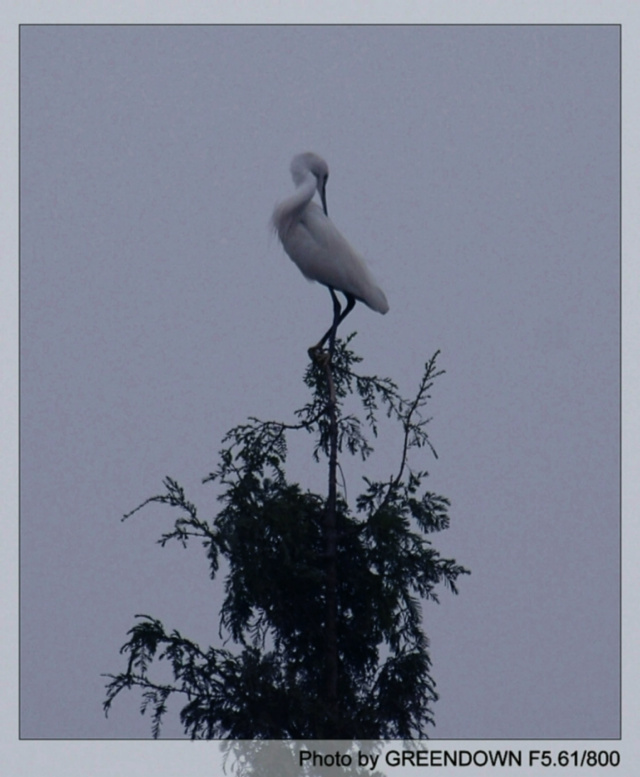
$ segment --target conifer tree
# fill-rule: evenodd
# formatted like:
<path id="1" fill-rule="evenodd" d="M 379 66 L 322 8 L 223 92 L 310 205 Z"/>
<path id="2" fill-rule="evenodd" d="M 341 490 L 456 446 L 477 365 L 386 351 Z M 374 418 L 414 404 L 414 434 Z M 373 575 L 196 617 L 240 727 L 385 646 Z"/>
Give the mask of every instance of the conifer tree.
<path id="1" fill-rule="evenodd" d="M 428 435 L 425 411 L 434 381 L 443 373 L 436 367 L 437 352 L 426 364 L 414 399 L 403 399 L 393 380 L 358 373 L 360 358 L 350 348 L 352 337 L 331 341 L 329 352 L 314 352 L 303 378 L 311 397 L 290 423 L 252 419 L 231 429 L 224 438 L 217 468 L 203 480 L 217 484 L 221 509 L 211 521 L 202 517 L 177 481 L 167 476 L 162 494 L 147 499 L 123 521 L 151 503 L 167 504 L 178 513 L 171 527 L 157 542 L 203 543 L 213 581 L 221 575 L 220 558 L 225 558 L 224 599 L 220 614 L 220 630 L 232 647 L 202 647 L 149 615 L 139 615 L 120 651 L 128 657 L 124 671 L 107 675 L 105 714 L 123 689 L 140 689 L 143 711 L 151 711 L 153 737 L 158 737 L 170 695 L 184 699 L 179 720 L 190 738 L 229 739 L 426 739 L 437 695 L 422 617 L 422 603 L 437 600 L 440 583 L 457 594 L 456 579 L 469 571 L 451 559 L 442 559 L 429 537 L 449 526 L 449 499 L 422 488 L 428 473 L 411 465 L 426 450 L 436 455 Z M 351 505 L 339 480 L 340 458 L 350 454 L 365 464 L 373 452 L 372 441 L 384 416 L 398 425 L 396 470 L 383 481 L 363 476 L 364 488 Z M 293 434 L 312 434 L 314 461 L 328 464 L 328 494 L 315 494 L 286 478 L 288 441 Z M 168 662 L 173 682 L 160 682 L 154 672 L 159 662 Z"/>

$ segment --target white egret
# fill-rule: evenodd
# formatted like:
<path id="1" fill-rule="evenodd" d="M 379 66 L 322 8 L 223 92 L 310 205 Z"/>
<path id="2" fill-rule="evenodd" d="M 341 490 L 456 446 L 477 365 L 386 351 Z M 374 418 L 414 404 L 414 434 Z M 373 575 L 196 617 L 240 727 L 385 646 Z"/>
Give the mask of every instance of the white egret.
<path id="1" fill-rule="evenodd" d="M 290 169 L 293 180 L 297 188 L 295 193 L 277 206 L 272 217 L 272 223 L 286 252 L 307 279 L 318 282 L 328 287 L 332 297 L 334 308 L 334 322 L 313 350 L 320 349 L 329 337 L 332 345 L 338 326 L 355 306 L 356 301 L 363 302 L 375 311 L 384 314 L 390 309 L 384 293 L 377 285 L 360 254 L 354 250 L 328 217 L 326 201 L 326 187 L 328 176 L 328 165 L 323 159 L 311 151 L 294 156 Z M 334 291 L 339 291 L 345 296 L 347 304 L 344 312 Z M 316 190 L 320 197 L 322 208 L 312 201 Z"/>

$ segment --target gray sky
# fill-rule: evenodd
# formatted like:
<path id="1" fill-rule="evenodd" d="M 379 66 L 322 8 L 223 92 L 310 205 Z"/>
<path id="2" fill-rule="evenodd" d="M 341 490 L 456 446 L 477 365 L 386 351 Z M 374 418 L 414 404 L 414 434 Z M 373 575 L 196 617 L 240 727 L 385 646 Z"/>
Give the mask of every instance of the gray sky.
<path id="1" fill-rule="evenodd" d="M 303 398 L 300 379 L 309 346 L 331 318 L 327 291 L 307 284 L 265 228 L 273 203 L 292 191 L 287 169 L 292 153 L 310 147 L 330 162 L 329 211 L 370 262 L 391 303 L 386 319 L 360 307 L 351 320 L 367 370 L 392 375 L 408 394 L 416 386 L 424 361 L 439 347 L 445 375 L 434 388 L 432 438 L 441 459 L 414 462 L 431 470 L 433 488 L 452 499 L 453 528 L 434 543 L 474 571 L 461 585 L 462 595 L 425 611 L 439 692 L 434 737 L 613 737 L 619 731 L 618 403 L 618 28 L 464 28 L 28 27 L 22 33 L 22 735 L 30 737 L 123 737 L 149 734 L 134 693 L 102 718 L 100 673 L 122 668 L 117 651 L 135 612 L 148 612 L 204 644 L 214 639 L 221 584 L 210 586 L 201 552 L 158 548 L 152 541 L 170 524 L 171 514 L 153 510 L 122 526 L 120 515 L 157 491 L 166 473 L 183 482 L 206 516 L 215 511 L 214 491 L 198 481 L 214 468 L 220 437 L 249 414 L 289 419 Z M 326 473 L 299 459 L 292 467 L 303 484 L 322 488 Z M 389 445 L 370 465 L 378 475 L 394 471 L 398 450 Z"/>
<path id="2" fill-rule="evenodd" d="M 139 698 L 121 699 L 104 721 L 102 673 L 123 666 L 117 652 L 136 612 L 148 612 L 204 644 L 215 638 L 219 587 L 211 586 L 202 555 L 154 545 L 172 514 L 152 511 L 122 525 L 119 516 L 157 490 L 165 473 L 179 478 L 206 515 L 213 515 L 215 493 L 199 481 L 213 467 L 223 432 L 250 414 L 288 418 L 304 397 L 300 379 L 309 345 L 327 325 L 331 305 L 325 289 L 307 284 L 266 229 L 273 204 L 293 190 L 287 167 L 294 152 L 313 148 L 330 164 L 329 205 L 333 219 L 368 259 L 392 306 L 384 319 L 359 305 L 350 322 L 366 369 L 394 377 L 408 394 L 419 380 L 422 364 L 438 347 L 446 374 L 434 387 L 432 438 L 441 459 L 425 461 L 433 489 L 452 498 L 453 528 L 434 539 L 439 550 L 473 569 L 457 599 L 447 595 L 425 611 L 439 693 L 433 737 L 610 737 L 618 734 L 618 210 L 618 31 L 614 28 L 32 28 L 22 31 L 22 735 L 37 737 L 147 737 L 149 720 L 138 715 Z M 292 469 L 302 484 L 320 488 L 325 475 L 299 460 Z M 391 447 L 371 463 L 375 473 L 384 475 L 396 462 Z"/>

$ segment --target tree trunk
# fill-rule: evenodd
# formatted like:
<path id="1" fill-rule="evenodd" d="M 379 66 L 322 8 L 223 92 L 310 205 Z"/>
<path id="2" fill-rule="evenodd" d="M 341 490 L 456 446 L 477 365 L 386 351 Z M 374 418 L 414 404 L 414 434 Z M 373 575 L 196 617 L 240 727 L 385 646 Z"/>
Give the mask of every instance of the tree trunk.
<path id="1" fill-rule="evenodd" d="M 325 687 L 327 718 L 327 728 L 326 737 L 332 739 L 340 738 L 340 718 L 338 696 L 338 596 L 337 527 L 336 503 L 337 499 L 337 454 L 338 434 L 335 390 L 333 380 L 331 358 L 325 366 L 329 390 L 329 473 L 328 496 L 324 521 L 325 569 Z"/>

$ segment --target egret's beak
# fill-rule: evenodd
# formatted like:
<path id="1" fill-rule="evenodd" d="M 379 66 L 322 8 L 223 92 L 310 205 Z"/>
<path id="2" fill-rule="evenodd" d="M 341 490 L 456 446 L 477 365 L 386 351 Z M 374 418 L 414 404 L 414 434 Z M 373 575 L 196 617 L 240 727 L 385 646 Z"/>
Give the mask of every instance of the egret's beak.
<path id="1" fill-rule="evenodd" d="M 320 189 L 320 196 L 324 212 L 327 217 L 328 213 L 326 201 L 326 177 Z"/>

